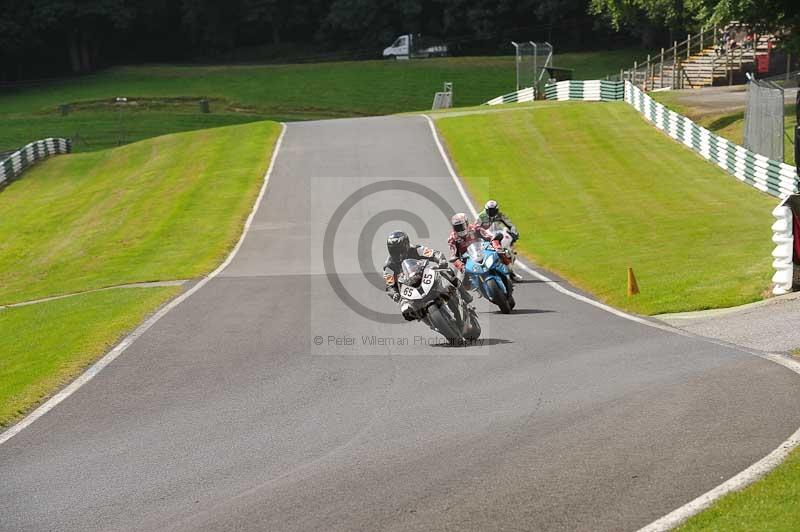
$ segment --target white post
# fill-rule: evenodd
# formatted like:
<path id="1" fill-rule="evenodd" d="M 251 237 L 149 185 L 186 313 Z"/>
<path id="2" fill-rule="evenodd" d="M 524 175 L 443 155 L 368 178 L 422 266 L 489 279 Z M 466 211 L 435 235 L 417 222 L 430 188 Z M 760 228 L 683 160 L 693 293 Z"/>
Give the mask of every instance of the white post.
<path id="1" fill-rule="evenodd" d="M 536 93 L 538 89 L 538 81 L 536 76 L 538 64 L 538 47 L 533 41 L 529 41 L 533 48 L 533 72 L 532 76 L 534 95 L 534 99 L 536 99 L 537 95 Z"/>
<path id="2" fill-rule="evenodd" d="M 516 88 L 517 92 L 520 88 L 519 83 L 519 72 L 520 64 L 519 49 L 519 45 L 515 42 L 511 40 L 511 44 L 515 47 L 515 56 L 516 78 Z"/>
<path id="3" fill-rule="evenodd" d="M 792 209 L 787 204 L 786 200 L 774 209 L 772 213 L 776 220 L 772 227 L 773 233 L 772 239 L 776 246 L 772 254 L 774 258 L 773 265 L 776 273 L 772 277 L 774 295 L 781 295 L 792 292 L 794 272 L 793 256 L 794 250 L 793 219 Z"/>

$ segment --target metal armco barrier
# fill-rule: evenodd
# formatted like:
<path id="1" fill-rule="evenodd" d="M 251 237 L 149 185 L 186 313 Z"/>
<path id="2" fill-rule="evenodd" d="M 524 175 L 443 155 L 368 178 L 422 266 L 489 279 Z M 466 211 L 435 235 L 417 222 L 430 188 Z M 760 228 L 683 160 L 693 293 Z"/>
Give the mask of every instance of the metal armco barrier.
<path id="1" fill-rule="evenodd" d="M 72 147 L 70 139 L 58 138 L 48 138 L 42 140 L 31 142 L 19 150 L 14 152 L 6 158 L 0 161 L 0 186 L 4 186 L 14 179 L 20 176 L 22 172 L 37 161 L 53 155 L 69 153 Z"/>

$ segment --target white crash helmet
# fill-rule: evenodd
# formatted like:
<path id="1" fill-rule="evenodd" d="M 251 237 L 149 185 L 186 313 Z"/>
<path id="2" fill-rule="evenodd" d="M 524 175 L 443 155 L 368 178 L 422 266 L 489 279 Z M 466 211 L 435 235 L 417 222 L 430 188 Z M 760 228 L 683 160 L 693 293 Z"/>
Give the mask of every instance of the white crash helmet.
<path id="1" fill-rule="evenodd" d="M 497 201 L 493 200 L 488 200 L 485 205 L 485 211 L 488 216 L 492 217 L 497 215 L 499 209 Z"/>
<path id="2" fill-rule="evenodd" d="M 469 227 L 469 223 L 465 213 L 456 213 L 451 219 L 451 224 L 454 232 L 459 236 L 464 236 L 468 233 Z"/>

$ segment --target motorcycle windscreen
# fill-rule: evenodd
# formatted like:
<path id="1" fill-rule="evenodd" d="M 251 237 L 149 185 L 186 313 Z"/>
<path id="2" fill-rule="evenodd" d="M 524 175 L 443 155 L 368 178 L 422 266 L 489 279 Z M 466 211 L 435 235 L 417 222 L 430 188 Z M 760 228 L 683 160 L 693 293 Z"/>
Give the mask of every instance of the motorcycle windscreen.
<path id="1" fill-rule="evenodd" d="M 402 271 L 407 282 L 413 286 L 418 286 L 420 280 L 421 280 L 423 269 L 423 261 L 412 259 L 405 259 L 402 263 Z"/>
<path id="2" fill-rule="evenodd" d="M 484 255 L 481 242 L 474 242 L 468 246 L 467 255 L 475 262 L 479 264 L 483 263 L 484 259 Z"/>

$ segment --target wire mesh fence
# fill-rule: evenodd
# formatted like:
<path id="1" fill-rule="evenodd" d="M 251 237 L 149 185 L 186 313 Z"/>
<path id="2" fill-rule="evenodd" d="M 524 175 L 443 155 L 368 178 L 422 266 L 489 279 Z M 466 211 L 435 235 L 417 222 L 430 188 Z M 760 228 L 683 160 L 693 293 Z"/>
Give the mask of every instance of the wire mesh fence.
<path id="1" fill-rule="evenodd" d="M 772 81 L 758 80 L 750 76 L 747 87 L 744 129 L 744 146 L 751 151 L 765 156 L 773 160 L 784 161 L 784 89 Z"/>
<path id="2" fill-rule="evenodd" d="M 549 42 L 537 43 L 530 41 L 517 43 L 512 41 L 512 45 L 515 47 L 516 61 L 516 90 L 533 87 L 537 87 L 539 83 L 545 80 L 545 67 L 552 66 L 553 58 L 553 47 Z"/>

